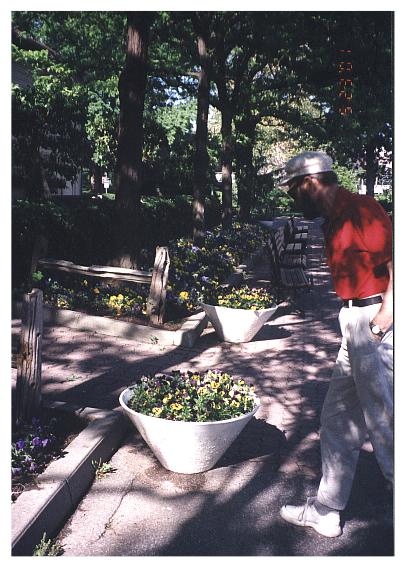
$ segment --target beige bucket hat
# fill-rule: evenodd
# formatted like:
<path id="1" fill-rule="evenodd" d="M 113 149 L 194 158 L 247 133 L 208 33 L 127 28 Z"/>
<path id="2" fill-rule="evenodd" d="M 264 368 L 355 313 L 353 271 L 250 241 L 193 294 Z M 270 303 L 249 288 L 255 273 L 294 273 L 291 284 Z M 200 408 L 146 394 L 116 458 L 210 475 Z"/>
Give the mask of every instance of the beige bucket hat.
<path id="1" fill-rule="evenodd" d="M 332 171 L 333 159 L 324 152 L 310 151 L 306 151 L 288 160 L 284 167 L 285 173 L 279 184 L 282 186 L 286 185 L 293 179 L 300 176 Z"/>

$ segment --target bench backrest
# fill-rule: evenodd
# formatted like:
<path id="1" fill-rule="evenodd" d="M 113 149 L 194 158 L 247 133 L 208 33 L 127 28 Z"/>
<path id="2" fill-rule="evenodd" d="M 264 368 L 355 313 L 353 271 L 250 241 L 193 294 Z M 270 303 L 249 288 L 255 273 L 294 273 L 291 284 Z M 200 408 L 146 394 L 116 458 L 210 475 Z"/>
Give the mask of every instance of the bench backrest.
<path id="1" fill-rule="evenodd" d="M 281 279 L 281 274 L 279 257 L 276 246 L 272 233 L 267 242 L 267 249 L 269 254 L 271 266 L 271 271 L 276 284 L 279 284 Z"/>
<path id="2" fill-rule="evenodd" d="M 285 247 L 284 229 L 285 228 L 281 227 L 280 228 L 276 230 L 272 236 L 273 237 L 277 252 L 279 257 L 282 255 Z"/>
<path id="3" fill-rule="evenodd" d="M 293 234 L 293 230 L 292 225 L 290 221 L 287 221 L 284 226 L 284 231 L 285 241 L 288 242 L 292 239 Z"/>

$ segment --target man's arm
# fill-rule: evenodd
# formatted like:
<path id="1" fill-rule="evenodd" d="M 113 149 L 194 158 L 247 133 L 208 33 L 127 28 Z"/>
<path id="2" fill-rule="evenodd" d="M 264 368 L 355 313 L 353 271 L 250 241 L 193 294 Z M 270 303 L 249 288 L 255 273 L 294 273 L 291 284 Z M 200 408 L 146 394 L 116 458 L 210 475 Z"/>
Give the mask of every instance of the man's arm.
<path id="1" fill-rule="evenodd" d="M 382 331 L 386 332 L 390 327 L 393 323 L 393 262 L 391 261 L 387 263 L 389 275 L 389 281 L 388 286 L 383 296 L 383 301 L 380 309 L 374 318 L 372 322 L 380 327 Z"/>

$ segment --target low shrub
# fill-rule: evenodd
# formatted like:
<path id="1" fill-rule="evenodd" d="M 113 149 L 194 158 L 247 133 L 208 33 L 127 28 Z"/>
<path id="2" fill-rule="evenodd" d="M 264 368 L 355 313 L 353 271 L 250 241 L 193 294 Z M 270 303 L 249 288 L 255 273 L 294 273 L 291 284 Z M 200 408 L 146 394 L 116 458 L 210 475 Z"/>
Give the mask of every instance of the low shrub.
<path id="1" fill-rule="evenodd" d="M 106 199 L 93 199 L 87 196 L 39 202 L 20 200 L 13 202 L 12 211 L 12 263 L 13 285 L 17 286 L 24 282 L 29 271 L 34 241 L 38 235 L 46 235 L 48 242 L 47 256 L 56 259 L 62 259 L 85 265 L 97 264 L 105 265 L 114 253 L 113 245 L 114 241 L 114 201 Z M 191 197 L 179 196 L 171 198 L 143 197 L 141 203 L 142 230 L 140 232 L 140 247 L 146 249 L 146 253 L 152 253 L 157 245 L 167 245 L 170 240 L 190 235 L 192 231 L 192 218 Z M 205 213 L 206 224 L 209 228 L 218 225 L 221 219 L 220 205 L 217 199 L 207 199 Z"/>

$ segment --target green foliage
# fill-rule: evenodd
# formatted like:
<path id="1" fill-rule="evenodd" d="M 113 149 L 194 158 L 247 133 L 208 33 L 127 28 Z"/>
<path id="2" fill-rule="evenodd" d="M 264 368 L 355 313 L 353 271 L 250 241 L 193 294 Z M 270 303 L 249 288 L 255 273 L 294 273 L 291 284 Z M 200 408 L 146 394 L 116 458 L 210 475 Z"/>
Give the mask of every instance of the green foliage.
<path id="1" fill-rule="evenodd" d="M 345 166 L 336 164 L 332 167 L 338 176 L 339 184 L 345 187 L 352 192 L 357 193 L 358 191 L 358 185 L 359 177 L 363 172 L 362 170 L 359 172 Z"/>
<path id="2" fill-rule="evenodd" d="M 206 25 L 211 42 L 208 55 L 214 58 L 212 86 L 223 68 L 228 99 L 241 77 L 241 84 L 233 103 L 235 135 L 237 186 L 243 188 L 251 205 L 257 197 L 255 214 L 275 209 L 288 212 L 289 204 L 280 193 L 258 191 L 255 173 L 264 167 L 273 171 L 297 151 L 324 147 L 341 164 L 363 160 L 366 143 L 391 150 L 393 113 L 392 40 L 393 13 L 388 12 L 212 12 L 207 14 Z M 47 44 L 60 55 L 56 61 L 45 51 L 26 51 L 13 47 L 13 58 L 33 70 L 34 88 L 13 87 L 13 167 L 26 182 L 30 180 L 40 146 L 51 151 L 44 162 L 51 189 L 74 177 L 80 164 L 90 169 L 92 161 L 112 172 L 115 164 L 119 105 L 117 85 L 125 57 L 126 12 L 46 11 L 12 13 L 12 23 L 27 35 Z M 148 79 L 144 117 L 144 165 L 145 195 L 192 194 L 195 143 L 193 124 L 195 120 L 198 60 L 195 32 L 191 12 L 155 12 L 150 37 Z M 350 49 L 354 68 L 352 114 L 345 117 L 339 113 L 337 56 L 341 48 Z M 209 177 L 217 169 L 220 157 L 220 135 L 212 131 L 209 135 Z M 356 180 L 352 174 L 340 169 L 341 182 L 354 190 Z M 218 105 L 218 89 L 211 88 L 211 104 Z M 223 36 L 224 40 L 224 62 L 217 49 Z M 96 255 L 101 251 L 96 237 Z"/>
<path id="3" fill-rule="evenodd" d="M 168 142 L 170 146 L 173 144 L 177 136 L 184 134 L 190 134 L 192 131 L 192 125 L 195 123 L 196 119 L 197 104 L 195 100 L 190 100 L 185 102 L 159 108 L 155 112 L 155 116 L 157 121 L 165 130 Z"/>
<path id="4" fill-rule="evenodd" d="M 32 274 L 32 280 L 35 282 L 40 282 L 43 278 L 44 276 L 42 272 L 41 271 L 37 271 Z"/>
<path id="5" fill-rule="evenodd" d="M 85 265 L 93 264 L 98 258 L 106 260 L 111 249 L 113 206 L 114 202 L 108 201 L 96 202 L 90 199 L 80 199 L 76 200 L 65 200 L 57 202 L 31 202 L 27 200 L 13 201 L 12 214 L 12 244 L 13 276 L 15 285 L 19 285 L 24 279 L 30 264 L 33 245 L 37 235 L 45 235 L 48 239 L 48 256 L 53 258 L 80 262 Z"/>
<path id="6" fill-rule="evenodd" d="M 99 461 L 92 460 L 92 465 L 95 471 L 95 476 L 97 480 L 103 479 L 107 474 L 113 473 L 116 471 L 115 470 L 111 463 L 107 462 L 102 462 L 100 458 Z"/>
<path id="7" fill-rule="evenodd" d="M 51 539 L 47 539 L 46 533 L 44 533 L 40 542 L 35 548 L 34 551 L 33 556 L 58 556 L 62 555 L 64 551 L 62 545 L 58 542 Z"/>
<path id="8" fill-rule="evenodd" d="M 92 149 L 92 161 L 104 168 L 108 170 L 114 170 L 117 147 L 117 136 L 119 111 L 118 94 L 118 81 L 117 77 L 112 77 L 103 81 L 95 81 L 88 91 L 88 100 L 86 124 L 85 126 L 88 139 Z"/>
<path id="9" fill-rule="evenodd" d="M 39 286 L 43 291 L 44 303 L 51 305 L 58 308 L 83 311 L 92 314 L 97 314 L 117 317 L 128 316 L 136 316 L 143 317 L 146 312 L 146 305 L 149 289 L 145 286 L 134 285 L 130 286 L 124 284 L 112 286 L 94 278 L 81 278 L 77 276 L 59 273 L 57 277 L 46 277 Z"/>
<path id="10" fill-rule="evenodd" d="M 33 37 L 52 47 L 58 53 L 58 62 L 51 58 L 46 51 L 27 51 L 13 46 L 13 59 L 23 64 L 33 72 L 34 84 L 32 88 L 14 87 L 13 98 L 13 164 L 20 177 L 18 182 L 26 184 L 32 175 L 34 157 L 39 147 L 49 150 L 46 159 L 42 156 L 42 162 L 51 190 L 65 185 L 65 179 L 70 180 L 76 177 L 79 166 L 89 166 L 91 161 L 112 170 L 115 162 L 116 143 L 118 120 L 118 76 L 124 60 L 124 46 L 125 12 L 13 12 L 12 21 L 25 35 Z"/>
<path id="11" fill-rule="evenodd" d="M 48 257 L 67 260 L 84 265 L 100 264 L 105 265 L 111 256 L 113 245 L 114 200 L 105 199 L 93 199 L 85 198 L 43 202 L 31 202 L 27 200 L 14 201 L 12 207 L 12 240 L 13 282 L 14 286 L 20 285 L 25 279 L 30 266 L 33 243 L 38 235 L 42 234 L 48 236 Z M 141 246 L 151 251 L 158 245 L 165 245 L 173 238 L 190 235 L 192 231 L 191 198 L 179 196 L 172 198 L 144 197 L 141 202 L 142 236 Z M 220 221 L 220 208 L 217 199 L 206 200 L 206 227 L 216 226 Z"/>
<path id="12" fill-rule="evenodd" d="M 273 188 L 269 190 L 265 187 L 264 187 L 263 192 L 258 197 L 252 209 L 252 213 L 257 217 L 265 219 L 280 215 L 291 213 L 293 201 L 292 200 L 283 189 L 277 188 Z"/>
<path id="13" fill-rule="evenodd" d="M 47 51 L 27 51 L 13 46 L 13 59 L 32 71 L 33 87 L 22 87 L 14 84 L 12 89 L 13 99 L 12 127 L 13 135 L 13 162 L 14 170 L 19 170 L 23 179 L 32 179 L 35 162 L 39 159 L 46 172 L 48 183 L 54 189 L 62 183 L 61 177 L 72 181 L 76 176 L 78 167 L 83 163 L 86 156 L 84 135 L 80 126 L 84 117 L 84 89 L 75 79 L 71 70 L 65 64 L 53 61 Z"/>

